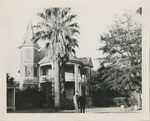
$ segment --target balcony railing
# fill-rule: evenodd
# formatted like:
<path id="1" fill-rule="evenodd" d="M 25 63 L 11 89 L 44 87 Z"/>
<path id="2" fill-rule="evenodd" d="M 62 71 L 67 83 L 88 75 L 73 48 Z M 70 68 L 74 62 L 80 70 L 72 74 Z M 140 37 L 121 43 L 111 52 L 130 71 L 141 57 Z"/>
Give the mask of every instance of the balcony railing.
<path id="1" fill-rule="evenodd" d="M 65 80 L 68 81 L 73 81 L 73 83 L 75 79 L 75 75 L 72 73 L 67 73 L 66 71 L 65 76 Z"/>
<path id="2" fill-rule="evenodd" d="M 65 72 L 65 81 L 70 82 L 75 82 L 75 74 L 71 73 L 69 73 Z M 53 75 L 43 75 L 45 76 L 40 76 L 40 82 L 46 82 L 46 81 L 50 82 L 55 78 L 51 76 Z M 82 79 L 80 73 L 78 76 L 78 81 L 81 82 L 86 82 L 86 77 L 82 77 Z"/>
<path id="3" fill-rule="evenodd" d="M 40 82 L 47 82 L 45 81 L 50 82 L 51 82 L 53 78 L 51 75 L 43 75 L 45 76 L 40 76 Z"/>
<path id="4" fill-rule="evenodd" d="M 70 81 L 74 82 L 75 80 L 75 74 L 71 73 L 67 73 L 66 71 L 65 75 L 65 79 L 66 81 Z M 81 76 L 82 75 L 78 74 L 78 80 L 81 81 Z"/>

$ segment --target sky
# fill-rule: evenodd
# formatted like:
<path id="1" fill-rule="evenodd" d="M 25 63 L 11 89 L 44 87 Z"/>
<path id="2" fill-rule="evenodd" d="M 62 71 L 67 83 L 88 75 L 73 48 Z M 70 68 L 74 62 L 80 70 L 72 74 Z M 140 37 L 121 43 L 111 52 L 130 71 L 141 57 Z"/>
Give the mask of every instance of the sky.
<path id="1" fill-rule="evenodd" d="M 29 1 L 25 1 L 20 0 L 20 1 L 15 0 L 12 2 L 6 0 L 5 2 L 1 2 L 1 6 L 6 6 L 1 8 L 4 12 L 1 12 L 1 16 L 0 20 L 1 20 L 3 24 L 0 24 L 0 26 L 4 32 L 5 40 L 1 40 L 5 43 L 3 47 L 5 51 L 4 50 L 5 54 L 4 53 L 2 57 L 4 58 L 6 68 L 6 72 L 8 72 L 17 80 L 19 80 L 20 76 L 21 75 L 17 72 L 20 70 L 20 52 L 19 48 L 18 48 L 22 41 L 25 33 L 26 33 L 27 26 L 30 20 L 31 20 L 33 25 L 37 23 L 39 19 L 39 18 L 36 14 L 46 8 L 51 7 L 71 7 L 72 9 L 72 13 L 76 14 L 77 16 L 77 22 L 79 23 L 80 29 L 79 28 L 80 34 L 77 38 L 79 43 L 79 48 L 76 49 L 76 53 L 77 57 L 91 57 L 94 65 L 94 70 L 98 69 L 99 65 L 98 61 L 95 59 L 103 56 L 101 52 L 97 50 L 102 44 L 100 42 L 100 34 L 102 34 L 106 32 L 112 24 L 115 14 L 119 14 L 123 12 L 123 10 L 129 10 L 133 12 L 135 12 L 137 8 L 141 7 L 141 6 L 140 2 L 134 1 L 123 1 L 121 0 L 120 2 L 116 1 L 111 2 L 107 0 L 106 2 L 102 1 L 85 1 L 71 2 L 62 0 L 61 2 L 47 1 L 38 2 L 33 0 Z"/>

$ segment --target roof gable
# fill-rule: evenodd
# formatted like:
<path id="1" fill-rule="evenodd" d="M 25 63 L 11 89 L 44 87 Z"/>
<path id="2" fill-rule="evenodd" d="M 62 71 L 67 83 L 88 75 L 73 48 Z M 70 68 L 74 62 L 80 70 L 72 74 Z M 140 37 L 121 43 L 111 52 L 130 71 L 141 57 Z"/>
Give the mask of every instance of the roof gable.
<path id="1" fill-rule="evenodd" d="M 88 66 L 92 68 L 93 66 L 93 65 L 92 61 L 90 57 L 82 57 L 84 58 L 80 58 L 81 62 L 86 66 Z"/>
<path id="2" fill-rule="evenodd" d="M 91 68 L 93 67 L 93 65 L 92 61 L 90 57 L 86 57 L 80 58 L 77 57 L 71 53 L 69 53 L 69 62 L 72 62 L 81 64 L 85 66 L 87 66 Z M 45 48 L 44 48 L 39 51 L 39 55 L 37 56 L 39 56 L 38 60 L 39 60 L 38 64 L 46 63 L 50 62 L 50 61 L 46 55 L 46 53 L 47 49 Z"/>

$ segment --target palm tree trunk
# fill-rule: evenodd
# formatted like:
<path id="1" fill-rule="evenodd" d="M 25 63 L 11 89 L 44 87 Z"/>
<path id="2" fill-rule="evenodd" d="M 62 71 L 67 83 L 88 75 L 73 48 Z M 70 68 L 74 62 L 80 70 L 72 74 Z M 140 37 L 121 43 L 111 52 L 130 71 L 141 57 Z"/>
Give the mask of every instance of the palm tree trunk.
<path id="1" fill-rule="evenodd" d="M 65 94 L 65 62 L 62 62 L 61 69 L 61 107 L 64 107 L 65 105 L 66 100 L 64 99 L 66 99 Z"/>
<path id="2" fill-rule="evenodd" d="M 53 72 L 55 72 L 54 76 L 55 80 L 54 85 L 54 91 L 55 95 L 54 96 L 54 104 L 56 108 L 60 108 L 60 66 L 58 61 L 54 61 L 55 71 Z"/>

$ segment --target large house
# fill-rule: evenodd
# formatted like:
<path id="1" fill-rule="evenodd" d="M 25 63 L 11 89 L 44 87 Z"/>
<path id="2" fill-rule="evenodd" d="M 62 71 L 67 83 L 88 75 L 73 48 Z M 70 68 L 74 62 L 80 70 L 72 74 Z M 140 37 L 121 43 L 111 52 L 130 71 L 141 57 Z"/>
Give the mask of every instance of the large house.
<path id="1" fill-rule="evenodd" d="M 21 52 L 21 58 L 20 75 L 21 73 L 20 87 L 21 89 L 25 89 L 28 87 L 37 87 L 41 90 L 45 90 L 47 85 L 49 85 L 51 95 L 55 94 L 53 89 L 57 87 L 54 86 L 55 81 L 54 76 L 54 67 L 52 62 L 47 58 L 46 53 L 47 49 L 46 48 L 40 49 L 40 47 L 38 43 L 34 42 L 33 37 L 34 33 L 33 28 L 31 22 L 28 25 L 26 34 L 19 48 Z M 75 57 L 77 56 L 71 53 L 69 55 L 69 61 L 66 63 L 65 68 L 65 94 L 66 98 L 72 100 L 73 94 L 74 96 L 75 91 L 77 91 L 84 95 L 90 96 L 90 86 L 88 82 L 90 80 L 91 76 L 91 70 L 93 66 L 92 62 L 90 57 L 85 57 L 81 58 Z M 58 87 L 61 88 L 61 87 L 62 86 Z"/>

